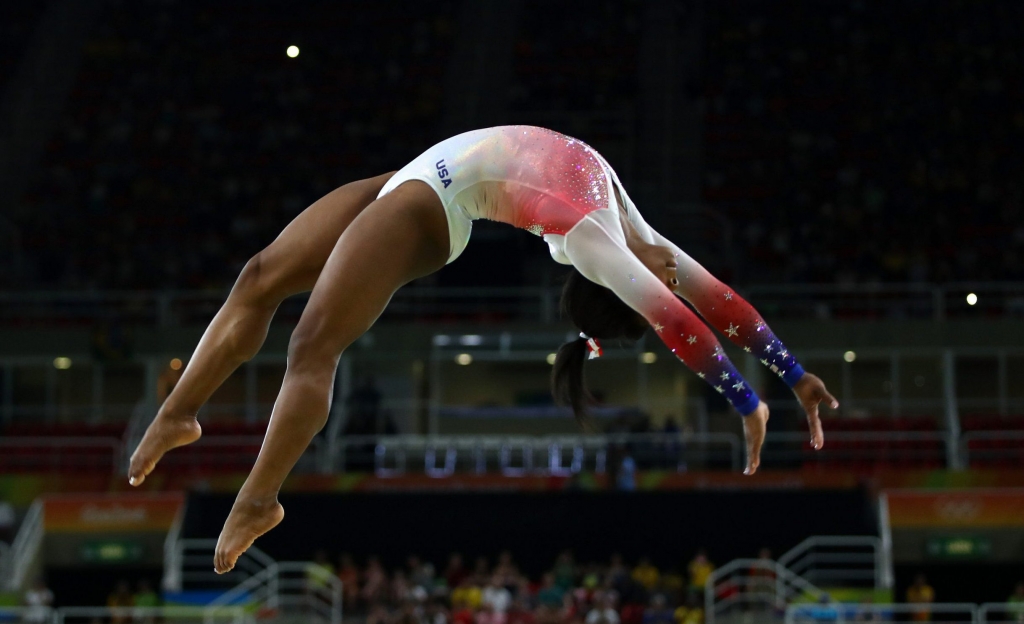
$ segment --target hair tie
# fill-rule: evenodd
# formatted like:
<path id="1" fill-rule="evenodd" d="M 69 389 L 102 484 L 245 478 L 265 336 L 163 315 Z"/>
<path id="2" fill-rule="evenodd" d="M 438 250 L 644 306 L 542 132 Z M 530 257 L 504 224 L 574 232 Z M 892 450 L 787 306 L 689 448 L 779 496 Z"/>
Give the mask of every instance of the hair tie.
<path id="1" fill-rule="evenodd" d="M 603 351 L 598 340 L 590 337 L 583 332 L 580 332 L 579 336 L 587 342 L 589 352 L 588 359 L 595 359 L 600 357 L 603 355 Z"/>

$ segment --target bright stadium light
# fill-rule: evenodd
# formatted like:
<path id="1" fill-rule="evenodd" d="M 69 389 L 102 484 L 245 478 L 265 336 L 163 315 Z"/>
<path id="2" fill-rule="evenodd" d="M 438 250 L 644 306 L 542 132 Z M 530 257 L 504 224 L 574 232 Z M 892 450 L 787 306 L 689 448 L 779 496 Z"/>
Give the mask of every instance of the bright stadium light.
<path id="1" fill-rule="evenodd" d="M 460 353 L 455 359 L 456 363 L 463 366 L 468 365 L 472 363 L 473 359 L 471 355 L 467 353 Z"/>
<path id="2" fill-rule="evenodd" d="M 846 351 L 843 356 L 844 361 L 851 363 L 855 361 L 857 357 L 855 351 Z"/>
<path id="3" fill-rule="evenodd" d="M 546 357 L 546 362 L 550 365 L 554 365 L 554 364 L 556 360 L 556 353 L 549 353 Z"/>
<path id="4" fill-rule="evenodd" d="M 300 51 L 298 47 L 294 45 L 291 45 L 286 49 L 286 53 L 289 58 L 295 58 L 299 56 Z"/>
<path id="5" fill-rule="evenodd" d="M 966 300 L 968 305 L 973 306 L 977 304 L 978 300 L 978 296 L 973 292 L 966 295 Z"/>
<path id="6" fill-rule="evenodd" d="M 643 352 L 639 357 L 640 361 L 645 364 L 652 364 L 657 361 L 657 357 L 656 353 L 652 352 Z"/>
<path id="7" fill-rule="evenodd" d="M 56 369 L 61 370 L 65 370 L 70 369 L 72 365 L 72 360 L 68 357 L 56 357 L 53 361 L 53 365 Z"/>
<path id="8" fill-rule="evenodd" d="M 467 346 L 477 346 L 483 343 L 483 337 L 480 335 L 462 335 L 459 339 L 460 344 Z"/>

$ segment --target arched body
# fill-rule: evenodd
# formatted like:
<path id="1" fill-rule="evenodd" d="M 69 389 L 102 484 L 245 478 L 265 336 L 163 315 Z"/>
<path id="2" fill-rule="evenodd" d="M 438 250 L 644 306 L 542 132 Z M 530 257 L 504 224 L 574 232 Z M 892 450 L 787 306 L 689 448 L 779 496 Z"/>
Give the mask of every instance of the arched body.
<path id="1" fill-rule="evenodd" d="M 815 448 L 822 444 L 816 409 L 820 400 L 837 405 L 817 378 L 805 372 L 750 305 L 645 222 L 607 162 L 587 144 L 552 131 L 528 126 L 505 126 L 466 133 L 437 144 L 398 172 L 345 185 L 318 201 L 297 217 L 276 240 L 247 264 L 228 298 L 205 333 L 176 387 L 165 401 L 131 460 L 129 482 L 140 485 L 166 451 L 199 439 L 198 410 L 236 367 L 259 351 L 276 307 L 286 297 L 312 288 L 312 295 L 291 338 L 286 375 L 257 462 L 238 496 L 219 540 L 214 568 L 225 573 L 256 538 L 277 525 L 284 516 L 276 497 L 284 480 L 313 437 L 326 424 L 336 366 L 341 353 L 374 323 L 398 287 L 435 271 L 458 257 L 468 241 L 473 219 L 485 218 L 507 223 L 544 237 L 556 261 L 572 265 L 588 280 L 607 288 L 648 323 L 679 359 L 728 398 L 745 419 L 748 442 L 748 472 L 756 471 L 768 410 L 725 355 L 711 330 L 678 298 L 685 297 L 706 320 L 759 359 L 792 386 L 809 414 Z"/>

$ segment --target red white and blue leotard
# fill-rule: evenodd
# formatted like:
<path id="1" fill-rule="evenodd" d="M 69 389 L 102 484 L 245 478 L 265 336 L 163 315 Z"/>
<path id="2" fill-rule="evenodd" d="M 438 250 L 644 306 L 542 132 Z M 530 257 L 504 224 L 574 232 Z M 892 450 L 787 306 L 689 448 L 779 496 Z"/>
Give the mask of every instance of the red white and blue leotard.
<path id="1" fill-rule="evenodd" d="M 383 196 L 407 180 L 422 180 L 437 192 L 449 218 L 450 262 L 460 254 L 469 240 L 472 219 L 487 219 L 507 223 L 544 237 L 556 262 L 573 265 L 585 277 L 612 290 L 630 307 L 642 314 L 673 353 L 732 403 L 743 416 L 755 411 L 759 399 L 723 351 L 713 332 L 676 296 L 684 298 L 712 325 L 771 369 L 791 387 L 802 377 L 804 371 L 752 306 L 644 221 L 610 166 L 597 152 L 583 142 L 550 130 L 528 126 L 503 126 L 464 133 L 435 145 L 394 175 L 379 194 Z M 671 248 L 676 256 L 678 285 L 674 293 L 636 258 L 628 247 L 620 215 L 624 216 L 646 242 Z"/>

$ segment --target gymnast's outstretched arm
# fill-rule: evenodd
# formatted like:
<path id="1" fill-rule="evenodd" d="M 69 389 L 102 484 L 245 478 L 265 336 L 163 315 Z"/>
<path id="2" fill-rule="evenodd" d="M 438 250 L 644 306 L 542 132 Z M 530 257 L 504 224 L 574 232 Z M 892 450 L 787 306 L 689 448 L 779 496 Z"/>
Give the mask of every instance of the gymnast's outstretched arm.
<path id="1" fill-rule="evenodd" d="M 756 357 L 793 390 L 807 414 L 812 435 L 812 445 L 817 449 L 823 445 L 823 434 L 818 413 L 819 403 L 824 402 L 834 410 L 839 404 L 818 377 L 805 371 L 795 357 L 774 333 L 754 307 L 671 241 L 645 224 L 655 244 L 667 247 L 672 250 L 677 262 L 675 292 L 686 300 L 713 326 L 725 334 L 731 341 Z"/>
<path id="2" fill-rule="evenodd" d="M 565 236 L 565 251 L 568 258 L 584 277 L 613 291 L 621 300 L 643 316 L 657 333 L 659 337 L 679 359 L 721 394 L 743 415 L 748 455 L 747 474 L 755 472 L 759 464 L 759 455 L 769 411 L 725 354 L 713 333 L 679 298 L 629 250 L 617 211 L 601 210 L 589 214 Z"/>

